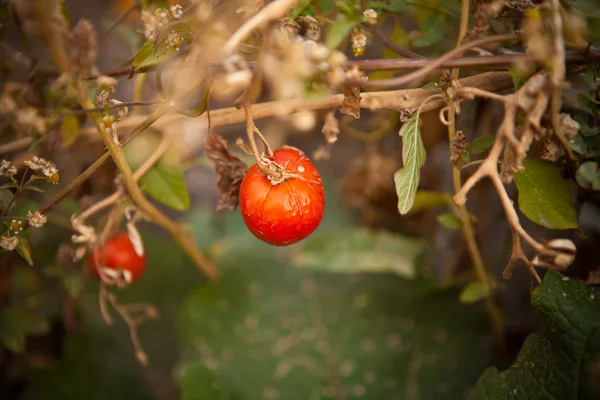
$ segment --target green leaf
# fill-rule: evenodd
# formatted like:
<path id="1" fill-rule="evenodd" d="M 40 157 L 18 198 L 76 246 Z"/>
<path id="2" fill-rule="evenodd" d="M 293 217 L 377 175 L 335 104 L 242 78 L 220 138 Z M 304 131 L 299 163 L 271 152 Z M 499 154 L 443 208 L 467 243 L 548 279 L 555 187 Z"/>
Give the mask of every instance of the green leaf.
<path id="1" fill-rule="evenodd" d="M 3 310 L 0 316 L 0 338 L 3 344 L 9 349 L 14 352 L 21 352 L 24 350 L 26 337 L 32 335 L 40 335 L 46 333 L 49 329 L 48 321 L 36 313 L 35 311 L 20 307 L 11 306 Z"/>
<path id="2" fill-rule="evenodd" d="M 393 12 L 397 12 L 405 10 L 406 5 L 405 0 L 390 0 L 386 2 L 384 1 L 370 1 L 366 4 L 365 8 L 372 8 L 378 10 L 385 10 Z"/>
<path id="3" fill-rule="evenodd" d="M 202 395 L 202 389 L 215 385 L 226 389 L 215 398 L 236 398 L 237 393 L 245 400 L 258 400 L 266 398 L 301 399 L 362 398 L 366 399 L 409 398 L 408 393 L 418 393 L 421 399 L 460 399 L 488 361 L 490 338 L 485 314 L 476 308 L 466 308 L 458 302 L 458 290 L 437 290 L 432 282 L 420 279 L 405 280 L 390 274 L 341 274 L 292 267 L 288 249 L 248 245 L 244 247 L 228 247 L 229 238 L 238 236 L 237 231 L 225 230 L 219 248 L 224 249 L 216 259 L 222 274 L 220 282 L 196 288 L 180 310 L 178 326 L 180 341 L 178 375 L 183 399 L 210 399 L 209 395 Z M 235 219 L 237 229 L 245 229 L 240 213 L 231 213 L 227 218 Z M 213 237 L 205 225 L 196 225 L 195 231 Z"/>
<path id="4" fill-rule="evenodd" d="M 580 186 L 586 189 L 591 190 L 600 191 L 600 173 L 599 166 L 598 162 L 586 162 L 579 167 L 576 172 L 575 176 L 577 181 Z"/>
<path id="5" fill-rule="evenodd" d="M 513 366 L 502 373 L 494 367 L 488 369 L 479 380 L 471 395 L 471 400 L 516 400 L 597 399 L 600 394 L 593 389 L 594 379 L 591 373 L 592 363 L 598 363 L 600 357 L 600 289 L 583 285 L 550 270 L 546 275 L 542 284 L 533 291 L 532 304 L 544 323 L 537 333 L 527 338 Z"/>
<path id="6" fill-rule="evenodd" d="M 156 200 L 172 208 L 181 211 L 186 210 L 190 204 L 190 200 L 184 175 L 176 148 L 170 147 L 160 159 L 139 181 L 140 187 L 143 190 L 150 196 Z M 137 170 L 154 152 L 160 145 L 163 139 L 159 133 L 149 130 L 144 132 L 131 141 L 124 149 L 124 154 L 129 164 L 133 170 Z"/>
<path id="7" fill-rule="evenodd" d="M 461 226 L 461 221 L 458 217 L 453 214 L 449 213 L 444 213 L 446 214 L 441 214 L 437 216 L 437 220 L 439 224 L 446 228 L 455 230 L 460 228 Z"/>
<path id="8" fill-rule="evenodd" d="M 23 234 L 24 235 L 19 235 L 19 241 L 16 248 L 17 253 L 31 266 L 33 266 L 33 262 L 32 258 L 31 249 L 27 237 Z"/>
<path id="9" fill-rule="evenodd" d="M 317 0 L 316 2 L 319 6 L 321 9 L 323 15 L 326 15 L 332 12 L 334 8 L 334 4 L 332 0 Z"/>
<path id="10" fill-rule="evenodd" d="M 471 143 L 469 147 L 469 153 L 474 154 L 481 153 L 485 151 L 492 146 L 496 138 L 495 136 L 483 136 L 478 138 Z"/>
<path id="11" fill-rule="evenodd" d="M 425 47 L 430 46 L 438 42 L 444 37 L 446 26 L 446 20 L 444 15 L 439 13 L 432 13 L 426 18 L 421 27 L 421 31 L 413 40 L 412 45 L 415 47 Z"/>
<path id="12" fill-rule="evenodd" d="M 156 165 L 147 172 L 140 180 L 140 187 L 149 195 L 156 200 L 178 211 L 183 211 L 190 207 L 190 199 L 185 180 L 183 171 L 179 163 L 159 161 Z"/>
<path id="13" fill-rule="evenodd" d="M 518 201 L 520 210 L 532 221 L 538 224 L 551 229 L 566 229 L 577 228 L 577 215 L 574 208 L 569 188 L 554 165 L 548 162 L 536 159 L 525 159 L 523 170 L 515 174 L 514 178 L 518 191 Z"/>
<path id="14" fill-rule="evenodd" d="M 465 303 L 474 303 L 479 301 L 483 299 L 488 295 L 489 291 L 489 286 L 485 286 L 485 285 L 478 281 L 473 281 L 468 284 L 461 292 L 459 298 L 460 302 Z"/>
<path id="15" fill-rule="evenodd" d="M 359 21 L 355 18 L 350 18 L 345 15 L 338 15 L 338 17 L 335 21 L 331 26 L 327 34 L 326 40 L 325 42 L 327 46 L 332 49 L 338 47 L 346 37 L 352 29 Z"/>
<path id="16" fill-rule="evenodd" d="M 9 204 L 13 196 L 12 192 L 6 188 L 0 188 L 0 208 L 4 213 L 4 211 Z M 6 185 L 13 185 L 17 186 L 19 185 L 15 184 L 10 183 Z"/>
<path id="17" fill-rule="evenodd" d="M 309 6 L 312 0 L 298 0 L 296 5 L 294 9 L 292 9 L 288 15 L 289 18 L 293 19 L 302 14 L 305 9 Z"/>
<path id="18" fill-rule="evenodd" d="M 399 133 L 403 140 L 402 159 L 403 157 L 403 167 L 394 174 L 394 178 L 396 190 L 398 197 L 398 209 L 401 214 L 406 214 L 413 206 L 420 178 L 420 169 L 425 162 L 426 154 L 420 133 L 420 127 L 421 121 L 419 117 L 421 110 L 417 110 L 401 128 Z"/>
<path id="19" fill-rule="evenodd" d="M 77 137 L 79 132 L 79 122 L 77 116 L 73 115 L 66 115 L 63 119 L 60 127 L 60 131 L 64 147 L 69 147 L 73 144 Z"/>
<path id="20" fill-rule="evenodd" d="M 415 278 L 417 273 L 417 260 L 426 248 L 425 240 L 384 232 L 374 233 L 368 230 L 359 228 L 354 228 L 335 231 L 331 231 L 324 235 L 317 235 L 304 241 L 293 257 L 294 263 L 298 267 L 310 269 L 322 269 L 333 272 L 344 273 L 356 273 L 360 272 L 375 273 L 390 272 L 406 278 Z"/>
<path id="21" fill-rule="evenodd" d="M 177 53 L 177 49 L 171 45 L 167 39 L 163 37 L 153 41 L 149 40 L 145 42 L 141 49 L 137 53 L 131 65 L 137 70 L 152 67 L 162 63 L 168 60 Z M 192 42 L 193 35 L 188 25 L 180 23 L 172 27 L 171 32 L 175 32 L 181 36 L 181 45 Z"/>

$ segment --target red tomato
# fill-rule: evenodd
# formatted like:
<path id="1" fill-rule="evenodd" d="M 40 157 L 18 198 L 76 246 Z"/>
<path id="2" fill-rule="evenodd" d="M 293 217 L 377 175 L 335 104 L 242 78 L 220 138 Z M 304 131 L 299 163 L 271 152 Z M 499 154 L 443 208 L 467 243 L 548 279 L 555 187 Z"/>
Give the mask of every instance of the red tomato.
<path id="1" fill-rule="evenodd" d="M 242 182 L 240 190 L 240 209 L 245 223 L 250 231 L 258 238 L 272 245 L 283 246 L 295 243 L 309 236 L 317 228 L 321 221 L 324 213 L 325 195 L 322 181 L 313 163 L 298 149 L 287 146 L 274 151 L 272 160 L 279 164 L 287 171 L 299 175 L 274 186 L 256 164 L 249 169 Z"/>
<path id="2" fill-rule="evenodd" d="M 98 265 L 104 269 L 103 273 L 106 278 L 118 284 L 129 284 L 138 280 L 142 275 L 146 266 L 146 253 L 141 256 L 137 253 L 127 233 L 120 233 L 107 240 L 103 246 L 99 246 L 94 252 L 90 252 L 88 259 L 88 267 L 93 276 L 100 279 L 100 273 L 98 269 Z"/>

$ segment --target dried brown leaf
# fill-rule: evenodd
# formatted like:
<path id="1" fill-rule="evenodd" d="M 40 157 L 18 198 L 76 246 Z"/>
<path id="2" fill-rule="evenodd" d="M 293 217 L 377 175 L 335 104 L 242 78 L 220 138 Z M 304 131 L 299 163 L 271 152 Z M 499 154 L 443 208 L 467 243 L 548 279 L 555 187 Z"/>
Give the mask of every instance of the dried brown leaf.
<path id="1" fill-rule="evenodd" d="M 352 116 L 356 119 L 360 119 L 360 103 L 361 99 L 360 92 L 360 87 L 351 85 L 344 85 L 344 98 L 343 103 L 338 110 L 344 114 Z"/>
<path id="2" fill-rule="evenodd" d="M 322 130 L 322 132 L 328 144 L 329 143 L 334 143 L 337 141 L 339 132 L 340 132 L 338 120 L 335 116 L 335 112 L 330 110 L 325 116 L 324 124 Z"/>
<path id="3" fill-rule="evenodd" d="M 227 147 L 227 142 L 220 136 L 214 133 L 208 133 L 206 140 L 206 153 L 216 172 L 217 177 L 218 197 L 217 211 L 228 210 L 233 210 L 239 205 L 239 191 L 242 180 L 247 170 L 246 164 L 239 158 L 231 154 Z"/>

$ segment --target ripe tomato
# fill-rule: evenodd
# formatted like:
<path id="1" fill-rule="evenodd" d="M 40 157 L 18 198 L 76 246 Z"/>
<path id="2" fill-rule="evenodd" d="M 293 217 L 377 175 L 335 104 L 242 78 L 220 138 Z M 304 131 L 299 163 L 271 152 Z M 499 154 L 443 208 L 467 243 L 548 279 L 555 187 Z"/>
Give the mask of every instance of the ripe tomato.
<path id="1" fill-rule="evenodd" d="M 325 200 L 323 184 L 317 170 L 311 161 L 298 149 L 286 146 L 275 151 L 271 160 L 279 164 L 287 171 L 299 175 L 278 184 L 273 185 L 256 164 L 249 169 L 242 182 L 240 190 L 240 209 L 245 223 L 250 231 L 258 238 L 272 245 L 283 246 L 295 243 L 309 236 L 319 225 L 323 217 Z"/>
<path id="2" fill-rule="evenodd" d="M 90 252 L 88 259 L 88 267 L 93 276 L 100 279 L 100 273 L 99 268 L 103 268 L 102 272 L 105 278 L 118 284 L 125 285 L 135 282 L 142 276 L 146 266 L 146 253 L 141 256 L 137 253 L 127 233 L 120 233 L 107 240 L 103 246 L 99 246 L 94 252 Z"/>

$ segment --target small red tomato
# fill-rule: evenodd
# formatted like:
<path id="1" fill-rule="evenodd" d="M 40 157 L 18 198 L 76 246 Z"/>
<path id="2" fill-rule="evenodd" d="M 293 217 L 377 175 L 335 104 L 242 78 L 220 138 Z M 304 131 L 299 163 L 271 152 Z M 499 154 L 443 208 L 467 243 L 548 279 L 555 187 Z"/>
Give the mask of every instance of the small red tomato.
<path id="1" fill-rule="evenodd" d="M 104 277 L 110 282 L 122 285 L 130 284 L 141 278 L 146 266 L 146 253 L 140 256 L 137 252 L 127 233 L 119 233 L 106 241 L 104 246 L 100 246 L 88 255 L 88 267 L 92 275 L 100 279 L 100 273 L 99 268 L 103 269 L 102 272 Z"/>
<path id="2" fill-rule="evenodd" d="M 317 228 L 321 221 L 324 213 L 325 195 L 322 181 L 315 166 L 299 149 L 286 146 L 275 151 L 271 160 L 282 166 L 286 171 L 298 175 L 278 184 L 272 184 L 267 177 L 256 164 L 249 169 L 242 182 L 240 189 L 240 209 L 246 225 L 251 232 L 258 238 L 269 244 L 277 246 L 291 245 L 309 236 Z"/>

